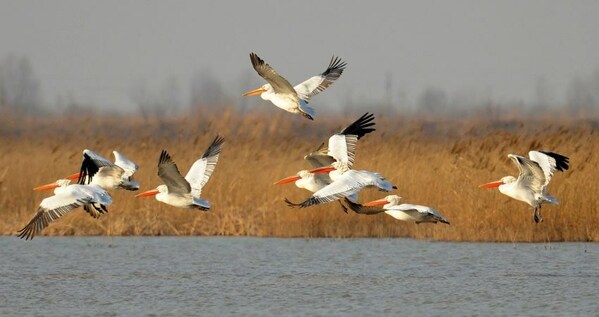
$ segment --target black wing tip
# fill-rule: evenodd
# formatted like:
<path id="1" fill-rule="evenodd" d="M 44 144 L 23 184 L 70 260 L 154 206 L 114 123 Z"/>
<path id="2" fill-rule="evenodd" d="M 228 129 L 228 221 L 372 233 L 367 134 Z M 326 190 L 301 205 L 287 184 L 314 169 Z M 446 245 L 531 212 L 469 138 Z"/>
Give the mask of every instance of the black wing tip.
<path id="1" fill-rule="evenodd" d="M 538 151 L 553 158 L 556 162 L 556 170 L 560 171 L 564 171 L 569 169 L 569 157 L 553 152 L 549 151 Z"/>
<path id="2" fill-rule="evenodd" d="M 299 206 L 301 204 L 294 203 L 292 202 L 287 198 L 285 196 L 284 201 L 289 207 L 294 208 Z"/>
<path id="3" fill-rule="evenodd" d="M 28 225 L 18 231 L 17 233 L 17 237 L 21 239 L 30 240 L 32 240 L 33 239 L 35 235 L 35 231 L 34 228 L 31 228 L 30 225 Z"/>
<path id="4" fill-rule="evenodd" d="M 220 154 L 222 143 L 223 145 L 225 141 L 224 137 L 223 137 L 219 135 L 218 134 L 208 147 L 202 156 L 202 158 L 204 158 Z"/>
<path id="5" fill-rule="evenodd" d="M 263 61 L 256 53 L 252 52 L 250 54 L 250 59 L 252 63 L 252 65 L 256 66 L 265 64 L 264 63 L 264 59 Z"/>
<path id="6" fill-rule="evenodd" d="M 94 161 L 88 154 L 84 152 L 83 157 L 82 163 L 80 169 L 80 174 L 77 180 L 77 184 L 84 185 L 90 183 L 94 175 L 98 172 L 99 168 Z"/>
<path id="7" fill-rule="evenodd" d="M 341 131 L 341 134 L 350 135 L 356 135 L 359 139 L 365 135 L 376 130 L 376 129 L 371 127 L 376 123 L 372 121 L 375 119 L 374 114 L 367 112 L 359 118 Z"/>
<path id="8" fill-rule="evenodd" d="M 171 156 L 170 155 L 167 150 L 162 149 L 159 159 L 159 165 L 162 164 L 172 162 Z"/>
<path id="9" fill-rule="evenodd" d="M 293 208 L 297 207 L 301 208 L 305 208 L 313 205 L 318 204 L 318 201 L 314 198 L 312 197 L 300 203 L 294 203 L 289 200 L 290 199 L 284 198 L 284 200 L 288 206 Z"/>
<path id="10" fill-rule="evenodd" d="M 331 60 L 328 67 L 328 70 L 339 70 L 340 72 L 344 72 L 343 71 L 347 65 L 347 62 L 342 60 L 341 58 L 333 54 L 331 58 Z"/>

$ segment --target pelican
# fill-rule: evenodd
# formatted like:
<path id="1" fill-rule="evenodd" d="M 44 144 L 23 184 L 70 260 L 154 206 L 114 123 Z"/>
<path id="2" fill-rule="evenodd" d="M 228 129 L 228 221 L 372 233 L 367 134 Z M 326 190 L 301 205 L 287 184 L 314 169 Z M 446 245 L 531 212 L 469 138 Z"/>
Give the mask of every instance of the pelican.
<path id="1" fill-rule="evenodd" d="M 520 172 L 518 178 L 511 176 L 506 176 L 497 181 L 491 182 L 478 186 L 484 188 L 491 188 L 498 187 L 500 192 L 512 198 L 525 202 L 534 208 L 533 217 L 536 224 L 542 221 L 541 212 L 541 207 L 542 203 L 548 202 L 552 204 L 558 204 L 558 199 L 547 193 L 547 187 L 555 171 L 566 171 L 569 167 L 569 158 L 565 156 L 552 152 L 544 151 L 529 151 L 529 158 L 522 156 L 511 154 L 507 155 L 517 166 Z"/>
<path id="2" fill-rule="evenodd" d="M 340 169 L 345 167 L 344 163 L 338 162 L 334 162 L 331 167 L 324 167 L 310 170 L 310 172 L 317 174 L 320 173 L 328 173 L 332 180 L 332 183 L 315 192 L 312 196 L 300 203 L 293 203 L 286 199 L 285 200 L 291 208 L 297 206 L 303 208 L 333 201 L 356 194 L 363 189 L 369 187 L 379 188 L 379 190 L 388 192 L 398 188 L 378 173 L 362 170 Z"/>
<path id="3" fill-rule="evenodd" d="M 83 159 L 80 173 L 71 175 L 67 178 L 78 176 L 78 184 L 95 184 L 105 189 L 124 189 L 134 191 L 139 189 L 139 183 L 132 178 L 133 174 L 140 168 L 132 161 L 117 151 L 112 151 L 115 158 L 114 163 L 94 152 L 86 148 L 83 152 Z"/>
<path id="4" fill-rule="evenodd" d="M 258 74 L 268 82 L 259 88 L 244 93 L 243 96 L 251 96 L 260 94 L 262 100 L 270 100 L 275 106 L 292 113 L 300 114 L 308 119 L 313 120 L 315 113 L 314 109 L 307 105 L 310 98 L 325 90 L 336 80 L 341 76 L 347 64 L 338 57 L 333 56 L 326 70 L 322 73 L 312 77 L 294 87 L 283 77 L 278 74 L 271 66 L 267 64 L 259 57 L 254 53 L 250 53 L 250 59 L 254 68 Z"/>
<path id="5" fill-rule="evenodd" d="M 99 214 L 107 211 L 104 206 L 112 204 L 111 196 L 103 189 L 96 185 L 90 185 L 70 184 L 71 179 L 60 179 L 54 183 L 37 187 L 33 189 L 38 191 L 45 190 L 54 189 L 54 195 L 43 199 L 38 208 L 36 213 L 29 223 L 18 232 L 18 237 L 27 240 L 32 239 L 52 222 L 74 209 L 83 206 L 90 215 L 97 218 Z M 97 212 L 88 207 L 92 204 Z"/>
<path id="6" fill-rule="evenodd" d="M 164 184 L 159 186 L 155 189 L 138 194 L 136 197 L 144 197 L 155 196 L 156 200 L 180 208 L 193 208 L 205 211 L 210 210 L 210 203 L 206 200 L 200 199 L 201 190 L 208 181 L 216 166 L 224 139 L 218 135 L 200 158 L 193 164 L 185 177 L 181 175 L 177 167 L 166 150 L 162 151 L 159 159 L 158 168 L 158 176 L 163 180 Z"/>
<path id="7" fill-rule="evenodd" d="M 401 197 L 397 195 L 388 195 L 385 198 L 369 202 L 362 205 L 355 203 L 348 199 L 344 199 L 349 208 L 356 212 L 356 213 L 370 215 L 384 212 L 396 219 L 403 221 L 412 221 L 417 224 L 424 223 L 434 223 L 441 222 L 447 224 L 449 224 L 448 220 L 440 214 L 440 212 L 430 207 L 426 206 L 410 204 L 399 204 Z"/>
<path id="8" fill-rule="evenodd" d="M 374 115 L 367 112 L 355 121 L 340 131 L 329 138 L 327 148 L 323 142 L 317 150 L 310 153 L 303 158 L 316 168 L 329 166 L 338 159 L 350 166 L 352 165 L 355 157 L 356 142 L 365 135 L 376 130 L 373 126 L 375 125 L 374 121 Z M 274 183 L 278 185 L 294 182 L 297 187 L 308 190 L 313 193 L 330 184 L 332 181 L 327 173 L 321 173 L 317 174 L 313 173 L 308 170 L 301 170 L 296 175 L 284 178 Z M 357 195 L 351 195 L 350 199 L 357 200 Z M 348 210 L 342 205 L 344 212 Z"/>

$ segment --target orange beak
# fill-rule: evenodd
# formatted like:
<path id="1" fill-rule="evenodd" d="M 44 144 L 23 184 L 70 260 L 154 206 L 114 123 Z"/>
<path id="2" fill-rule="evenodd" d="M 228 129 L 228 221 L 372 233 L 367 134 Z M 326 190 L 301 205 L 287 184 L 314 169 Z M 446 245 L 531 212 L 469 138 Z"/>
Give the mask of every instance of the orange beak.
<path id="1" fill-rule="evenodd" d="M 327 173 L 332 171 L 336 169 L 333 167 L 321 167 L 319 168 L 313 169 L 308 172 L 316 174 L 323 173 Z"/>
<path id="2" fill-rule="evenodd" d="M 67 179 L 74 180 L 80 179 L 78 178 L 80 177 L 82 173 L 77 173 L 67 176 Z"/>
<path id="3" fill-rule="evenodd" d="M 299 176 L 291 176 L 280 180 L 274 183 L 276 185 L 278 185 L 290 183 L 298 180 L 302 178 Z"/>
<path id="4" fill-rule="evenodd" d="M 389 204 L 387 203 L 389 202 L 385 199 L 381 199 L 373 201 L 363 204 L 363 206 L 377 206 Z"/>
<path id="5" fill-rule="evenodd" d="M 503 184 L 503 182 L 501 181 L 496 181 L 488 183 L 480 185 L 479 184 L 479 188 L 486 188 L 484 189 L 494 188 L 499 186 Z"/>
<path id="6" fill-rule="evenodd" d="M 135 197 L 139 198 L 143 197 L 147 197 L 156 195 L 160 192 L 156 189 L 152 189 L 152 190 L 147 191 L 136 195 Z"/>
<path id="7" fill-rule="evenodd" d="M 41 191 L 54 189 L 60 186 L 56 183 L 50 183 L 52 184 L 48 184 L 36 187 L 32 190 L 39 191 Z"/>
<path id="8" fill-rule="evenodd" d="M 252 96 L 261 94 L 267 91 L 265 90 L 267 89 L 259 88 L 247 92 L 242 95 L 243 96 Z"/>

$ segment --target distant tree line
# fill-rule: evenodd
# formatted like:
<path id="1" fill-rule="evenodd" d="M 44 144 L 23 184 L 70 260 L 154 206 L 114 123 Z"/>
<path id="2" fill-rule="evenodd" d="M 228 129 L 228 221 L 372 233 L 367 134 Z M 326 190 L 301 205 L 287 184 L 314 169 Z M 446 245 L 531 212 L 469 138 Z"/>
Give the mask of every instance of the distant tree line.
<path id="1" fill-rule="evenodd" d="M 0 60 L 0 109 L 7 109 L 18 113 L 33 114 L 39 107 L 41 102 L 40 85 L 34 74 L 30 61 L 27 57 L 12 55 L 8 55 Z"/>

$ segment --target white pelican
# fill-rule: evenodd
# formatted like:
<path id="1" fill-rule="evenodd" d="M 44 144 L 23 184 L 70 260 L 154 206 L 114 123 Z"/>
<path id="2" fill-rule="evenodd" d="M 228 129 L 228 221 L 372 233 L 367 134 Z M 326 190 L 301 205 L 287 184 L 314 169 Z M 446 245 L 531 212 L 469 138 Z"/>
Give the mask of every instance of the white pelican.
<path id="1" fill-rule="evenodd" d="M 328 149 L 323 142 L 316 151 L 310 153 L 304 157 L 313 167 L 318 168 L 328 166 L 337 161 L 336 157 L 350 166 L 352 165 L 355 157 L 356 142 L 365 135 L 375 130 L 374 125 L 374 115 L 366 113 L 351 124 L 329 138 L 328 145 Z M 285 178 L 274 183 L 278 185 L 294 182 L 297 187 L 308 190 L 314 193 L 333 182 L 327 173 L 322 173 L 316 174 L 306 170 L 301 170 L 296 175 Z M 350 199 L 356 200 L 358 195 L 351 195 Z M 348 210 L 341 204 L 344 212 Z"/>
<path id="2" fill-rule="evenodd" d="M 313 120 L 315 113 L 314 109 L 307 105 L 311 97 L 314 96 L 328 88 L 333 82 L 341 76 L 347 64 L 339 58 L 334 56 L 332 57 L 328 67 L 323 73 L 312 77 L 294 87 L 283 77 L 278 74 L 271 66 L 267 64 L 254 53 L 250 53 L 250 58 L 253 66 L 257 73 L 267 81 L 268 83 L 257 89 L 244 93 L 243 96 L 251 96 L 260 94 L 261 98 L 265 100 L 270 100 L 275 106 L 292 113 L 301 114 L 308 119 Z"/>
<path id="3" fill-rule="evenodd" d="M 311 170 L 312 173 L 328 173 L 332 180 L 332 183 L 315 192 L 311 197 L 300 203 L 293 203 L 286 199 L 289 206 L 298 206 L 302 208 L 333 201 L 356 194 L 363 189 L 369 187 L 375 187 L 382 191 L 390 191 L 397 188 L 380 174 L 378 173 L 362 170 L 356 170 L 346 169 L 344 163 L 338 162 L 334 162 L 331 167 L 324 167 Z M 344 169 L 339 169 L 340 167 Z"/>
<path id="4" fill-rule="evenodd" d="M 80 173 L 69 176 L 68 179 L 79 175 L 78 184 L 95 184 L 105 189 L 124 189 L 134 191 L 139 189 L 139 183 L 132 178 L 133 174 L 140 168 L 132 161 L 117 151 L 112 151 L 115 158 L 114 163 L 94 152 L 86 148 L 83 152 L 83 159 Z"/>
<path id="5" fill-rule="evenodd" d="M 27 240 L 32 239 L 53 221 L 74 209 L 83 206 L 90 215 L 94 217 L 98 217 L 100 213 L 107 211 L 105 206 L 112 203 L 110 195 L 103 189 L 96 185 L 85 185 L 73 184 L 69 185 L 70 179 L 60 179 L 54 183 L 34 188 L 38 191 L 45 190 L 54 189 L 54 196 L 43 199 L 38 208 L 36 213 L 29 223 L 18 232 L 18 237 L 23 238 Z"/>
<path id="6" fill-rule="evenodd" d="M 448 220 L 444 217 L 436 210 L 427 206 L 408 204 L 399 204 L 401 197 L 397 195 L 389 195 L 384 198 L 363 204 L 357 204 L 346 198 L 345 202 L 349 207 L 351 209 L 357 213 L 370 215 L 384 212 L 396 219 L 403 221 L 412 221 L 417 224 L 422 223 L 435 223 L 440 222 L 449 224 Z M 383 206 L 381 207 L 374 207 L 376 206 Z"/>
<path id="7" fill-rule="evenodd" d="M 552 176 L 555 171 L 566 171 L 569 167 L 569 158 L 556 153 L 544 151 L 529 151 L 529 158 L 508 153 L 508 157 L 517 165 L 520 172 L 518 178 L 511 176 L 506 176 L 497 181 L 478 186 L 484 188 L 491 188 L 498 187 L 500 192 L 510 197 L 527 203 L 534 208 L 533 217 L 534 221 L 538 223 L 542 221 L 541 212 L 541 207 L 542 203 L 547 202 L 554 204 L 558 204 L 558 199 L 547 193 L 547 188 Z"/>
<path id="8" fill-rule="evenodd" d="M 315 168 L 329 166 L 336 161 L 343 162 L 350 167 L 352 166 L 355 158 L 355 152 L 357 141 L 365 135 L 377 129 L 371 127 L 375 125 L 373 114 L 366 113 L 351 124 L 329 138 L 327 148 L 323 142 L 316 151 L 310 153 L 303 158 Z M 314 192 L 331 183 L 328 173 L 315 174 L 311 173 L 307 170 L 302 170 L 295 176 L 288 177 L 277 182 L 274 184 L 284 184 L 296 181 L 297 187 L 306 189 L 312 192 Z"/>
<path id="9" fill-rule="evenodd" d="M 165 185 L 160 185 L 155 189 L 138 194 L 136 197 L 144 197 L 155 196 L 156 200 L 180 208 L 194 208 L 206 211 L 210 209 L 210 203 L 206 200 L 200 199 L 201 190 L 208 181 L 216 166 L 224 139 L 218 135 L 203 154 L 201 158 L 194 163 L 185 177 L 181 175 L 176 165 L 172 160 L 169 154 L 164 149 L 161 153 L 158 165 L 158 175 L 163 181 Z"/>

